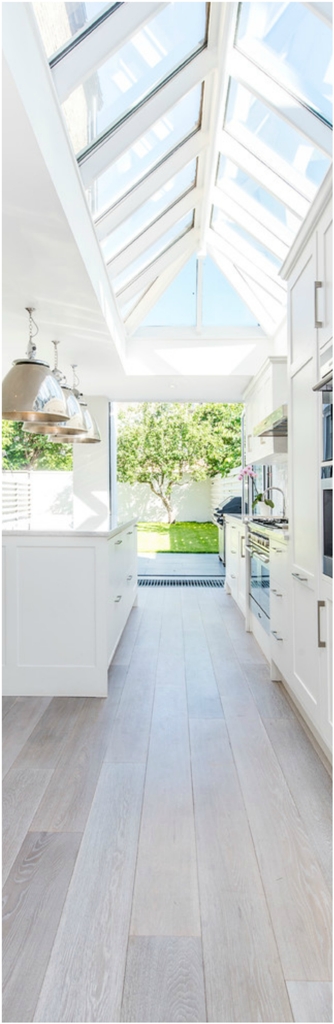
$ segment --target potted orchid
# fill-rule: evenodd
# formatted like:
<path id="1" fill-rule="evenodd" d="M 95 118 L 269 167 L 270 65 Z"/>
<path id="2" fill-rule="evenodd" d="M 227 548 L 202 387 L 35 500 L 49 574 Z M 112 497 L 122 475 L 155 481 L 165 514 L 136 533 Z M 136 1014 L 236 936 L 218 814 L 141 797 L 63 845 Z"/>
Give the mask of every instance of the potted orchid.
<path id="1" fill-rule="evenodd" d="M 256 485 L 254 483 L 255 492 L 255 496 L 252 502 L 252 511 L 253 511 L 258 501 L 263 501 L 268 506 L 272 508 L 274 507 L 274 503 L 271 499 L 263 498 L 263 493 L 257 491 Z M 248 467 L 243 468 L 238 476 L 238 480 L 241 480 L 245 477 L 251 478 L 254 482 L 256 478 L 256 473 L 253 471 L 251 466 L 246 466 Z"/>

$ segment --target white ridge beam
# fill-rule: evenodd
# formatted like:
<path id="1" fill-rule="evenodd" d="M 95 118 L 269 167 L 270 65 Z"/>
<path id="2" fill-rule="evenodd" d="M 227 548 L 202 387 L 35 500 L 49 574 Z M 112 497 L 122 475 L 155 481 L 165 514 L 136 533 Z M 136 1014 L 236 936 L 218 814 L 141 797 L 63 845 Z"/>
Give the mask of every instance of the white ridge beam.
<path id="1" fill-rule="evenodd" d="M 84 187 L 88 186 L 126 151 L 181 99 L 197 85 L 202 82 L 207 75 L 214 70 L 217 57 L 216 51 L 204 49 L 166 83 L 158 89 L 135 111 L 120 125 L 114 128 L 103 142 L 99 143 L 79 161 Z"/>
<path id="2" fill-rule="evenodd" d="M 234 47 L 229 58 L 229 68 L 231 76 L 247 88 L 262 102 L 268 106 L 288 123 L 327 155 L 331 157 L 332 149 L 332 130 L 328 125 L 282 86 L 272 79 L 270 75 L 255 65 L 250 59 Z"/>
<path id="3" fill-rule="evenodd" d="M 165 271 L 161 273 L 157 279 L 151 286 L 136 306 L 131 312 L 125 321 L 126 334 L 131 335 L 135 331 L 169 286 L 188 261 L 193 252 L 186 250 L 180 259 L 170 264 Z"/>
<path id="4" fill-rule="evenodd" d="M 247 231 L 258 241 L 262 244 L 279 259 L 283 261 L 287 255 L 289 247 L 287 243 L 280 240 L 258 220 L 242 206 L 227 192 L 222 188 L 215 187 L 213 194 L 213 203 L 228 217 Z M 292 236 L 289 242 L 292 243 Z"/>
<path id="5" fill-rule="evenodd" d="M 122 304 L 125 304 L 142 289 L 146 288 L 172 263 L 177 260 L 186 252 L 192 253 L 196 248 L 198 241 L 198 235 L 193 228 L 186 232 L 170 246 L 124 288 L 117 295 L 117 300 L 121 299 Z M 112 284 L 112 277 L 109 271 L 109 276 Z"/>
<path id="6" fill-rule="evenodd" d="M 270 160 L 269 165 L 253 153 L 251 148 L 228 131 L 223 131 L 220 137 L 219 148 L 221 153 L 232 160 L 246 173 L 252 177 L 293 212 L 302 219 L 306 216 L 310 205 L 310 201 L 315 197 L 316 187 L 310 182 L 312 194 L 306 197 L 298 191 L 290 181 L 291 176 L 289 173 L 289 183 L 277 168 L 275 160 L 275 167 L 270 165 L 275 159 L 275 155 L 266 147 Z M 253 138 L 249 131 L 247 142 L 251 141 L 254 148 L 258 146 L 259 141 L 257 136 Z M 286 173 L 290 172 L 290 167 L 286 164 Z"/>
<path id="7" fill-rule="evenodd" d="M 113 259 L 108 262 L 107 267 L 111 274 L 113 279 L 117 277 L 124 269 L 140 256 L 163 235 L 189 212 L 194 209 L 196 203 L 200 197 L 200 190 L 194 187 L 180 200 L 173 205 L 163 214 L 154 221 L 146 230 L 142 232 L 120 253 Z"/>
<path id="8" fill-rule="evenodd" d="M 206 152 L 202 154 L 204 193 L 203 201 L 199 210 L 196 225 L 200 230 L 200 249 L 204 249 L 211 214 L 212 190 L 215 183 L 219 151 L 219 140 L 224 119 L 224 112 L 226 103 L 229 77 L 227 71 L 227 56 L 234 39 L 237 16 L 238 4 L 234 2 L 220 4 L 216 3 L 211 3 L 210 22 L 210 34 L 209 41 L 214 39 L 218 52 L 218 61 L 216 71 L 211 81 L 211 95 L 204 95 L 204 104 L 208 104 L 208 113 L 210 128 L 210 142 Z"/>
<path id="9" fill-rule="evenodd" d="M 280 287 L 282 282 L 280 278 L 274 279 L 270 277 L 261 269 L 254 258 L 253 260 L 241 250 L 231 245 L 229 240 L 223 238 L 216 232 L 209 228 L 208 237 L 208 244 L 216 251 L 227 258 L 242 270 L 243 270 L 271 296 L 286 307 L 286 290 Z"/>
<path id="10" fill-rule="evenodd" d="M 200 130 L 184 142 L 154 170 L 147 174 L 141 182 L 128 193 L 111 209 L 101 216 L 95 223 L 96 234 L 100 240 L 107 236 L 128 218 L 132 215 L 162 187 L 198 155 L 207 144 L 208 140 L 207 134 Z"/>
<path id="11" fill-rule="evenodd" d="M 251 289 L 246 283 L 239 272 L 231 262 L 230 260 L 208 246 L 208 250 L 210 255 L 215 261 L 219 269 L 234 288 L 256 318 L 263 330 L 270 336 L 276 332 L 277 328 L 277 322 L 269 315 Z"/>
<path id="12" fill-rule="evenodd" d="M 109 58 L 141 28 L 161 11 L 167 3 L 153 2 L 124 3 L 99 25 L 98 25 L 73 48 L 56 62 L 51 70 L 60 103 L 64 102 L 74 89 L 86 80 L 105 61 Z"/>

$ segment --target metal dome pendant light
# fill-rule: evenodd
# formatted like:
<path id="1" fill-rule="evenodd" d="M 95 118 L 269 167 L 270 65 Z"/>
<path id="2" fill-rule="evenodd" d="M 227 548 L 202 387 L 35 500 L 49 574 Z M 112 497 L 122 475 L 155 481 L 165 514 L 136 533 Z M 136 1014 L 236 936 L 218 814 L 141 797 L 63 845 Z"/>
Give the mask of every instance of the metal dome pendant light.
<path id="1" fill-rule="evenodd" d="M 65 428 L 63 435 L 59 437 L 56 433 L 50 437 L 50 441 L 57 443 L 97 443 L 101 441 L 100 433 L 95 419 L 91 414 L 81 392 L 78 389 L 79 381 L 76 374 L 77 364 L 71 364 L 73 371 L 73 384 L 72 391 L 79 403 L 81 410 L 85 427 L 84 432 L 71 436 L 68 433 Z"/>
<path id="2" fill-rule="evenodd" d="M 60 385 L 64 394 L 68 419 L 53 425 L 43 423 L 38 425 L 32 424 L 26 424 L 23 429 L 30 433 L 36 433 L 50 435 L 56 435 L 63 441 L 63 435 L 69 435 L 72 441 L 74 435 L 81 434 L 87 430 L 80 404 L 73 390 L 66 383 L 66 378 L 58 368 L 58 349 L 59 341 L 52 341 L 55 351 L 55 363 L 52 374 Z"/>
<path id="3" fill-rule="evenodd" d="M 23 421 L 52 424 L 69 419 L 63 394 L 58 381 L 51 373 L 49 364 L 35 358 L 36 346 L 34 339 L 38 332 L 38 328 L 32 316 L 34 307 L 26 307 L 29 317 L 29 339 L 27 353 L 27 358 L 15 360 L 11 369 L 3 380 L 2 391 L 2 417 L 7 420 Z"/>

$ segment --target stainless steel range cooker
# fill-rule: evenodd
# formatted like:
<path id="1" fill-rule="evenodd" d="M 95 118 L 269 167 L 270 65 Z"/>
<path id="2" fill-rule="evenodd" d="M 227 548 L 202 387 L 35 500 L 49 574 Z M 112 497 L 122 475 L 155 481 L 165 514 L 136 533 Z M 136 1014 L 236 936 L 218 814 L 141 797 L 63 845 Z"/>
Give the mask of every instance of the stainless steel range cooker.
<path id="1" fill-rule="evenodd" d="M 249 589 L 250 609 L 269 635 L 270 632 L 270 532 L 274 529 L 287 529 L 289 520 L 272 518 L 268 519 L 254 518 L 248 525 L 248 541 L 247 548 L 250 558 Z"/>

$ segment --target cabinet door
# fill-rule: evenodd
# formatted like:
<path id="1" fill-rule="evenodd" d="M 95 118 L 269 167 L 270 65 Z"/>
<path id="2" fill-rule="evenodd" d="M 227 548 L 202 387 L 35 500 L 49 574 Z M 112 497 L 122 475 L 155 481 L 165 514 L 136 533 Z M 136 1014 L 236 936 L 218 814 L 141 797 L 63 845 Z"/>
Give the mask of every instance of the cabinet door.
<path id="1" fill-rule="evenodd" d="M 317 234 L 318 248 L 318 274 L 319 288 L 317 289 L 316 304 L 316 311 L 319 322 L 323 325 L 318 330 L 318 338 L 319 348 L 322 348 L 327 342 L 331 340 L 333 334 L 332 317 L 332 247 L 333 243 L 332 232 L 332 213 L 331 208 L 324 213 L 319 223 Z"/>
<path id="2" fill-rule="evenodd" d="M 238 560 L 237 583 L 237 602 L 241 610 L 245 615 L 246 605 L 246 568 L 245 535 L 245 527 L 243 526 L 238 529 Z"/>
<path id="3" fill-rule="evenodd" d="M 320 725 L 320 688 L 317 631 L 317 603 L 314 589 L 306 583 L 293 577 L 292 582 L 292 612 L 291 621 L 292 643 L 292 672 L 289 682 L 297 698 L 305 709 L 314 725 L 319 729 Z"/>
<path id="4" fill-rule="evenodd" d="M 226 528 L 226 581 L 231 591 L 233 597 L 236 598 L 237 590 L 238 551 L 238 526 L 227 521 Z"/>
<path id="5" fill-rule="evenodd" d="M 311 390 L 315 379 L 315 357 L 309 359 L 291 379 L 290 386 L 290 420 L 289 433 L 291 508 L 290 512 L 291 526 L 291 540 L 293 571 L 302 575 L 308 574 L 314 582 L 318 566 L 318 537 L 319 533 L 318 512 L 319 467 L 318 456 L 318 432 L 319 428 L 318 405 L 318 395 Z"/>
<path id="6" fill-rule="evenodd" d="M 328 595 L 324 593 L 318 607 L 318 644 L 320 671 L 320 721 L 319 730 L 327 746 L 332 750 L 333 688 L 333 604 L 332 600 Z"/>

